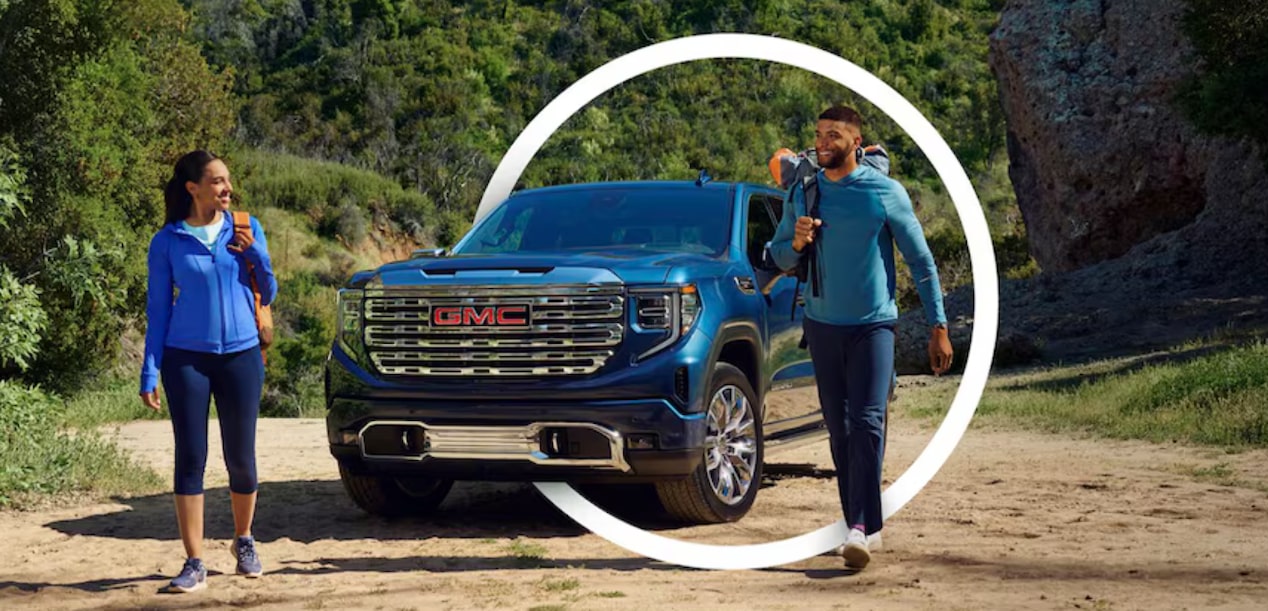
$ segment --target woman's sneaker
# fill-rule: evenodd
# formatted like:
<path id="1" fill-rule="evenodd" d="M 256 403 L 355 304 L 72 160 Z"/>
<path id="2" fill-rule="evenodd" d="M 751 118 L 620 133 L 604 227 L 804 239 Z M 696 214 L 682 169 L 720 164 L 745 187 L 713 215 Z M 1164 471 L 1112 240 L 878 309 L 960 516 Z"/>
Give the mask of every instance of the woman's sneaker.
<path id="1" fill-rule="evenodd" d="M 870 553 L 868 545 L 868 536 L 861 530 L 852 528 L 843 549 L 842 554 L 846 568 L 858 569 L 862 569 L 867 566 L 870 560 Z"/>
<path id="2" fill-rule="evenodd" d="M 199 559 L 191 558 L 186 561 L 179 575 L 173 579 L 163 591 L 171 593 L 188 593 L 201 590 L 206 587 L 207 569 Z"/>
<path id="3" fill-rule="evenodd" d="M 255 541 L 250 535 L 243 537 L 237 537 L 231 547 L 231 551 L 237 561 L 236 570 L 237 574 L 252 578 L 260 577 L 262 573 L 262 565 L 255 549 Z"/>

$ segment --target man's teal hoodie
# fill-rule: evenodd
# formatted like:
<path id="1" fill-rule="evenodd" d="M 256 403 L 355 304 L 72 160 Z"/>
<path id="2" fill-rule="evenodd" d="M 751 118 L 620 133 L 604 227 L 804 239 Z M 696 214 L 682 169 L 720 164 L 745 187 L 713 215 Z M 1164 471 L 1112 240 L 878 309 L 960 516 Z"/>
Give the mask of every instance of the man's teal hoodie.
<path id="1" fill-rule="evenodd" d="M 828 180 L 821 169 L 816 176 L 820 195 L 819 216 L 823 222 L 816 240 L 821 295 L 816 298 L 807 286 L 804 290 L 807 317 L 818 322 L 839 325 L 855 325 L 897 320 L 895 243 L 912 273 L 929 324 L 946 323 L 937 268 L 907 193 L 900 183 L 865 165 L 861 166 L 839 181 Z M 771 251 L 775 261 L 783 270 L 793 269 L 802 255 L 792 249 L 796 219 L 806 215 L 804 190 L 796 184 L 786 196 L 783 216 L 772 241 Z"/>

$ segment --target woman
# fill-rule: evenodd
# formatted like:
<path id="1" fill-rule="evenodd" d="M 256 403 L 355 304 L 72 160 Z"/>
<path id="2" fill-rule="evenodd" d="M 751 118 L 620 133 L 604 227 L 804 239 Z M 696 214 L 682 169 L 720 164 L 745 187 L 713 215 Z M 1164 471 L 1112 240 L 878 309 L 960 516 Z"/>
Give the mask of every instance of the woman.
<path id="1" fill-rule="evenodd" d="M 194 151 L 180 158 L 165 191 L 166 220 L 150 243 L 148 257 L 147 331 L 140 387 L 142 403 L 156 411 L 161 409 L 157 386 L 161 376 L 169 406 L 175 441 L 174 489 L 177 520 L 188 560 L 166 589 L 173 592 L 191 592 L 205 588 L 207 572 L 201 559 L 203 531 L 203 476 L 207 457 L 209 402 L 215 396 L 228 475 L 236 537 L 231 549 L 237 561 L 236 573 L 252 577 L 261 576 L 262 568 L 251 532 L 256 500 L 255 436 L 264 372 L 247 263 L 252 266 L 263 306 L 270 304 L 278 292 L 264 234 L 257 219 L 250 218 L 250 230 L 235 228 L 228 210 L 233 189 L 225 163 L 206 151 Z"/>

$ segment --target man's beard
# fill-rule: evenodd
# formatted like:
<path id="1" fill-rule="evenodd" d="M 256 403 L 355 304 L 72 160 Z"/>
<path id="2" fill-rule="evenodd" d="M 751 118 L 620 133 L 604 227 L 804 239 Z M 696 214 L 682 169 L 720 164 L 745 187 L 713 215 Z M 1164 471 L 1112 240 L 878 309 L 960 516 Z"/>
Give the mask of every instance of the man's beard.
<path id="1" fill-rule="evenodd" d="M 820 166 L 825 169 L 837 169 L 842 167 L 845 163 L 846 156 L 843 151 L 836 150 L 832 150 L 826 155 L 822 152 L 817 152 L 817 159 Z"/>

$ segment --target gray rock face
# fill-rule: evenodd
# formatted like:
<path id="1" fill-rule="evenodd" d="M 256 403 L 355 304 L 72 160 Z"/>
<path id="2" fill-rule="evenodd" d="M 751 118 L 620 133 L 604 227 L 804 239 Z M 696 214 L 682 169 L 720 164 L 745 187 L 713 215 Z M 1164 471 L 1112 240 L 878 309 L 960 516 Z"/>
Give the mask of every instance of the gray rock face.
<path id="1" fill-rule="evenodd" d="M 1071 2 L 1015 0 L 1005 8 L 990 41 L 990 64 L 997 75 L 1006 118 L 1011 175 L 1036 260 L 1046 271 L 1067 271 L 1125 254 L 1133 245 L 1189 224 L 1210 201 L 1206 178 L 1210 170 L 1213 141 L 1196 134 L 1170 100 L 1196 60 L 1179 26 L 1183 0 L 1078 0 Z"/>
<path id="2" fill-rule="evenodd" d="M 1199 135 L 1168 101 L 1179 80 L 1192 69 L 1193 58 L 1178 26 L 1182 0 L 1015 0 L 1008 5 L 991 40 L 991 62 L 997 72 L 1008 125 L 1012 177 L 1034 254 L 1046 271 L 1036 279 L 1003 282 L 1000 287 L 1000 324 L 995 363 L 1005 365 L 1035 360 L 1079 360 L 1172 347 L 1194 338 L 1268 331 L 1268 173 L 1262 153 L 1244 142 Z M 928 373 L 927 328 L 919 311 L 905 313 L 899 323 L 896 362 L 900 373 Z M 965 287 L 945 297 L 958 370 L 965 363 L 973 320 L 973 287 Z"/>

